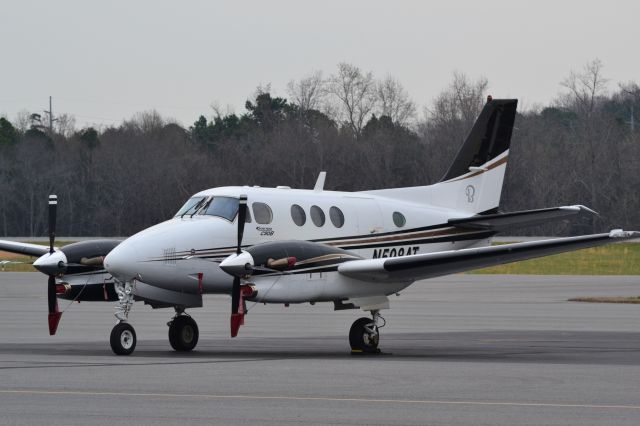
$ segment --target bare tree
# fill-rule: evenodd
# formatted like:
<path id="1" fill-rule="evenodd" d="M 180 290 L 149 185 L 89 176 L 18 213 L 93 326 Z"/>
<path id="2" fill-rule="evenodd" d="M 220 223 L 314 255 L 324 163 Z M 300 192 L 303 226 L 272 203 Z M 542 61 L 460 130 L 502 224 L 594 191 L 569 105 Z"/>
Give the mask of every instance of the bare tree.
<path id="1" fill-rule="evenodd" d="M 620 91 L 616 97 L 617 98 L 624 103 L 628 105 L 629 111 L 629 117 L 628 122 L 631 133 L 633 134 L 637 125 L 635 116 L 636 116 L 635 108 L 640 102 L 640 85 L 634 82 L 627 82 L 629 83 L 619 84 Z"/>
<path id="2" fill-rule="evenodd" d="M 376 88 L 375 81 L 371 72 L 364 73 L 356 66 L 346 63 L 339 63 L 337 74 L 331 76 L 329 86 L 329 91 L 337 98 L 340 109 L 342 121 L 346 123 L 356 135 L 360 135 L 363 127 L 376 106 Z"/>
<path id="3" fill-rule="evenodd" d="M 602 76 L 603 63 L 598 59 L 586 63 L 581 72 L 571 71 L 568 77 L 561 82 L 561 86 L 567 89 L 567 93 L 562 94 L 560 100 L 561 104 L 566 107 L 573 110 L 577 113 L 589 117 L 595 111 L 597 100 L 605 94 L 608 80 Z"/>
<path id="4" fill-rule="evenodd" d="M 475 81 L 470 80 L 465 74 L 455 72 L 449 87 L 442 91 L 433 102 L 431 107 L 425 109 L 425 117 L 422 123 L 418 123 L 418 131 L 424 142 L 430 146 L 434 157 L 433 164 L 436 168 L 431 173 L 431 178 L 436 178 L 445 172 L 444 168 L 451 160 L 468 134 L 484 104 L 488 82 L 486 78 L 482 77 Z"/>
<path id="5" fill-rule="evenodd" d="M 26 132 L 29 128 L 31 124 L 31 117 L 30 119 L 31 114 L 27 110 L 23 110 L 18 112 L 14 121 L 13 122 L 14 126 L 18 131 L 22 133 Z"/>
<path id="6" fill-rule="evenodd" d="M 158 111 L 154 110 L 149 110 L 147 111 L 139 112 L 134 115 L 133 119 L 125 123 L 139 130 L 144 133 L 151 133 L 160 129 L 166 124 L 167 124 L 167 120 L 160 115 Z"/>
<path id="7" fill-rule="evenodd" d="M 221 118 L 225 116 L 234 114 L 235 112 L 233 105 L 229 104 L 223 107 L 218 101 L 215 101 L 210 104 L 210 107 L 214 113 L 213 118 Z"/>
<path id="8" fill-rule="evenodd" d="M 415 116 L 416 109 L 415 105 L 402 85 L 399 81 L 390 75 L 383 80 L 377 83 L 376 92 L 379 104 L 380 115 L 384 115 L 390 117 L 394 123 L 405 125 Z"/>
<path id="9" fill-rule="evenodd" d="M 461 121 L 469 127 L 473 122 L 481 110 L 485 102 L 485 95 L 488 85 L 488 81 L 485 77 L 481 77 L 474 82 L 469 79 L 466 74 L 458 72 L 454 72 L 452 81 L 449 87 L 439 94 L 433 103 L 433 108 L 427 111 L 432 119 L 438 121 L 448 121 L 452 120 Z"/>
<path id="10" fill-rule="evenodd" d="M 67 138 L 71 137 L 71 136 L 75 131 L 76 120 L 74 116 L 66 113 L 57 116 L 55 123 L 55 129 L 57 133 Z"/>
<path id="11" fill-rule="evenodd" d="M 617 139 L 611 137 L 613 123 L 600 113 L 599 108 L 606 94 L 607 79 L 602 76 L 603 63 L 596 59 L 587 63 L 580 72 L 571 71 L 568 77 L 561 82 L 561 86 L 565 88 L 567 92 L 560 94 L 560 105 L 576 114 L 577 120 L 571 128 L 571 133 L 575 146 L 581 148 L 575 150 L 576 158 L 582 165 L 582 169 L 576 169 L 576 175 L 573 180 L 583 186 L 590 198 L 589 204 L 597 209 L 613 195 L 611 191 L 613 179 L 619 179 L 619 172 L 604 164 L 619 164 L 619 148 Z M 596 229 L 597 219 L 594 215 L 591 228 Z"/>
<path id="12" fill-rule="evenodd" d="M 287 92 L 291 101 L 299 107 L 302 111 L 315 110 L 320 110 L 326 95 L 326 84 L 321 71 L 314 71 L 312 74 L 298 81 L 292 80 L 287 84 Z"/>

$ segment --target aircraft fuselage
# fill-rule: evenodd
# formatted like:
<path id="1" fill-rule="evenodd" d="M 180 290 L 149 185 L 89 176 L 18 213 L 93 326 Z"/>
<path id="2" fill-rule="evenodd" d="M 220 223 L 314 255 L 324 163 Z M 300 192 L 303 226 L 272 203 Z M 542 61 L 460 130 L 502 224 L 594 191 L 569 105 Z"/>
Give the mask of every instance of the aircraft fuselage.
<path id="1" fill-rule="evenodd" d="M 126 240 L 110 253 L 104 264 L 119 280 L 136 279 L 168 290 L 184 292 L 229 293 L 233 278 L 219 268 L 218 263 L 235 251 L 237 224 L 234 210 L 221 205 L 226 202 L 232 203 L 242 194 L 247 195 L 250 215 L 244 230 L 243 247 L 271 241 L 294 240 L 313 241 L 345 249 L 364 258 L 393 257 L 464 248 L 488 244 L 492 233 L 485 230 L 463 230 L 446 225 L 448 219 L 469 216 L 464 212 L 425 204 L 422 200 L 402 201 L 365 193 L 250 187 L 219 187 L 197 193 L 191 199 L 213 200 L 220 199 L 219 213 L 228 217 L 206 214 L 189 212 L 146 229 Z M 318 281 L 318 300 L 331 300 L 334 292 L 322 285 L 322 274 L 311 271 L 304 279 L 308 281 Z M 335 295 L 344 295 L 345 283 L 339 283 Z"/>

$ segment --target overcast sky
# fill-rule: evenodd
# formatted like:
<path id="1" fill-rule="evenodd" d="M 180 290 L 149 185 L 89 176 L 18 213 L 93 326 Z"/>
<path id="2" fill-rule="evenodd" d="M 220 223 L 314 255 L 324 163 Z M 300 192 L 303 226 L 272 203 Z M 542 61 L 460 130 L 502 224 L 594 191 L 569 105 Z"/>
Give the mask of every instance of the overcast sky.
<path id="1" fill-rule="evenodd" d="M 514 1 L 373 1 L 280 1 L 272 0 L 242 1 L 49 1 L 3 0 L 0 15 L 1 60 L 0 65 L 0 114 L 13 119 L 20 110 L 39 112 L 48 107 L 48 96 L 54 96 L 54 112 L 74 114 L 78 124 L 117 124 L 139 111 L 153 109 L 188 126 L 201 114 L 212 116 L 210 104 L 229 105 L 242 114 L 244 103 L 258 85 L 271 83 L 274 95 L 286 96 L 286 83 L 318 70 L 331 75 L 339 62 L 349 62 L 380 77 L 390 74 L 399 79 L 421 110 L 448 84 L 454 71 L 461 71 L 473 78 L 487 76 L 493 97 L 518 97 L 524 107 L 550 102 L 560 90 L 559 82 L 573 69 L 580 69 L 586 62 L 598 57 L 604 64 L 604 75 L 610 79 L 610 88 L 630 80 L 640 81 L 640 0 L 619 1 Z"/>

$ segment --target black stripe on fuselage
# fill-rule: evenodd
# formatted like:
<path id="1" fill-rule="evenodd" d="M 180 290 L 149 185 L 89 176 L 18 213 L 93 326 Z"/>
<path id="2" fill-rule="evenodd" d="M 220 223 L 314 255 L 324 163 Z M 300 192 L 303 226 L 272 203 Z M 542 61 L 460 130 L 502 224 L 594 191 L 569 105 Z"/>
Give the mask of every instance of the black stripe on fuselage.
<path id="1" fill-rule="evenodd" d="M 311 240 L 309 241 L 328 244 L 326 243 L 355 239 L 353 240 L 361 239 L 365 239 L 382 237 L 406 234 L 425 231 L 441 229 L 452 228 L 451 224 L 440 224 L 436 225 L 432 225 L 424 227 L 414 228 L 403 230 L 398 230 L 381 233 L 358 235 L 332 238 L 328 238 Z"/>
<path id="2" fill-rule="evenodd" d="M 311 242 L 319 242 L 325 244 L 336 242 L 334 244 L 330 244 L 342 249 L 347 250 L 379 248 L 409 245 L 464 241 L 485 239 L 493 236 L 498 232 L 487 230 L 475 231 L 471 231 L 453 227 L 449 225 L 435 225 L 431 226 L 406 230 L 383 233 L 373 235 L 371 234 L 339 238 L 308 240 Z M 235 248 L 224 247 L 222 248 L 211 248 L 195 250 L 193 255 L 191 251 L 176 252 L 176 255 L 169 257 L 160 257 L 147 260 L 144 262 L 171 262 L 181 260 L 187 260 L 187 256 L 191 259 L 223 259 L 227 256 L 235 252 Z M 397 236 L 438 229 L 451 229 L 451 233 L 441 235 L 427 236 L 423 238 L 402 240 L 404 239 L 391 240 L 389 237 Z M 351 243 L 342 245 L 337 244 L 340 240 Z M 189 255 L 179 255 L 178 253 L 189 253 Z M 248 248 L 252 246 L 246 245 L 241 248 Z M 357 240 L 364 240 L 359 244 Z M 407 239 L 412 237 L 407 235 Z M 372 242 L 367 244 L 367 240 Z M 379 239 L 383 241 L 374 241 Z"/>
<path id="3" fill-rule="evenodd" d="M 363 240 L 407 234 L 425 231 L 451 228 L 454 229 L 450 224 L 446 223 L 447 224 L 440 224 L 402 230 L 391 231 L 382 233 L 346 236 L 308 240 L 308 241 L 326 244 L 342 241 L 351 240 Z M 212 252 L 207 254 L 224 254 L 225 251 L 235 251 L 236 247 L 234 246 L 226 246 L 228 247 L 223 247 L 189 250 L 178 251 L 174 254 L 180 258 L 190 255 L 194 257 L 198 254 L 205 254 L 205 252 Z M 251 246 L 246 245 L 241 248 L 246 248 Z M 338 245 L 339 248 L 345 248 L 342 246 Z M 347 246 L 351 247 L 352 245 Z"/>
<path id="4" fill-rule="evenodd" d="M 478 240 L 488 238 L 496 234 L 494 231 L 480 231 L 482 232 L 477 232 L 461 234 L 457 234 L 439 237 L 431 237 L 414 240 L 407 240 L 393 241 L 382 243 L 376 243 L 360 245 L 354 244 L 356 245 L 339 246 L 339 248 L 347 250 L 354 249 L 382 248 L 385 247 L 409 245 L 424 244 L 429 244 L 445 242 L 452 242 L 474 240 Z"/>

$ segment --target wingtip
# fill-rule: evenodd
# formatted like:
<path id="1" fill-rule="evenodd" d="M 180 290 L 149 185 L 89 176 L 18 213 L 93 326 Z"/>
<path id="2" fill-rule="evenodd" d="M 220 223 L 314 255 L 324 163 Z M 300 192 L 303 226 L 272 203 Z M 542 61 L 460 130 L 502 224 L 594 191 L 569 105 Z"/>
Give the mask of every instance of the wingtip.
<path id="1" fill-rule="evenodd" d="M 589 213 L 594 215 L 599 216 L 598 212 L 586 206 L 582 205 L 572 205 L 570 206 L 565 206 L 561 207 L 562 209 L 579 211 Z"/>
<path id="2" fill-rule="evenodd" d="M 635 239 L 640 238 L 640 232 L 638 231 L 625 231 L 621 229 L 615 229 L 610 231 L 609 236 L 611 238 L 631 239 Z"/>

